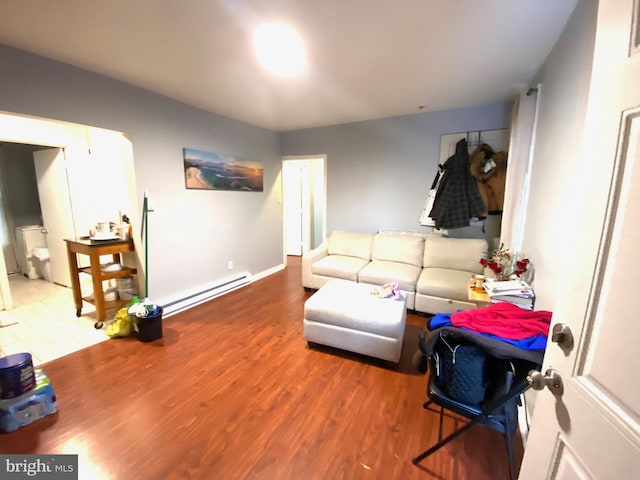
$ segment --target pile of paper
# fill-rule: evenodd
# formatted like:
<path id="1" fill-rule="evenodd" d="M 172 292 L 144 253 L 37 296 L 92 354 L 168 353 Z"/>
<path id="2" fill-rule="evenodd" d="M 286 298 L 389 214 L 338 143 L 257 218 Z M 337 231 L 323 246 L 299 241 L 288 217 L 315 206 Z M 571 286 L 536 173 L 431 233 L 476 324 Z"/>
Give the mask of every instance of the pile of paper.
<path id="1" fill-rule="evenodd" d="M 535 295 L 533 290 L 524 280 L 509 280 L 507 281 L 489 281 L 484 283 L 484 288 L 489 296 L 492 303 L 508 302 L 526 310 L 533 310 L 535 299 Z"/>

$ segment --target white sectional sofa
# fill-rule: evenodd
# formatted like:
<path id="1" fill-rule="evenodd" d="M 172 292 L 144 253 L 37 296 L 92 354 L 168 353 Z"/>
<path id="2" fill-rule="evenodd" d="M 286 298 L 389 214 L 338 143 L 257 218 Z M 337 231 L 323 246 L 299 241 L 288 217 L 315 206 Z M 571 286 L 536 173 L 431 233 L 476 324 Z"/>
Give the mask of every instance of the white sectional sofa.
<path id="1" fill-rule="evenodd" d="M 302 287 L 313 290 L 320 288 L 331 279 L 342 279 L 377 286 L 396 281 L 406 297 L 407 308 L 425 313 L 453 312 L 459 309 L 475 308 L 476 304 L 468 301 L 468 282 L 473 274 L 483 274 L 483 267 L 478 261 L 487 255 L 488 245 L 485 239 L 472 239 L 450 238 L 437 234 L 383 232 L 374 234 L 335 231 L 318 247 L 302 256 Z"/>

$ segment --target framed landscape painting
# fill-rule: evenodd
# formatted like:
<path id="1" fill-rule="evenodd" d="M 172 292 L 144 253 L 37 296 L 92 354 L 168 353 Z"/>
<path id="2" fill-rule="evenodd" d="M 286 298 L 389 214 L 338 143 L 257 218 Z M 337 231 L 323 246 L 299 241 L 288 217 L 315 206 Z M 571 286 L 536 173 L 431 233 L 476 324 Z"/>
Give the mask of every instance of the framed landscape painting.
<path id="1" fill-rule="evenodd" d="M 232 156 L 208 152 L 187 148 L 183 148 L 185 183 L 187 189 L 223 190 L 232 191 L 263 192 L 263 166 L 261 162 L 238 159 Z"/>

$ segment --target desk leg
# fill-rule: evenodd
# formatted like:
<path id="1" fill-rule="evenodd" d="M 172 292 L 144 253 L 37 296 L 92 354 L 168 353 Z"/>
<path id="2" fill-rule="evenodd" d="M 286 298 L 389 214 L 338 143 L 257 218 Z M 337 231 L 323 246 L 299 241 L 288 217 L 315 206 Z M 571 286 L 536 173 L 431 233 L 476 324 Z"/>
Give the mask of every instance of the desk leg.
<path id="1" fill-rule="evenodd" d="M 106 318 L 104 295 L 102 284 L 102 275 L 100 261 L 100 256 L 96 253 L 90 253 L 90 264 L 94 294 L 94 298 L 96 310 L 96 319 L 103 322 Z"/>
<path id="2" fill-rule="evenodd" d="M 78 318 L 81 314 L 82 304 L 82 299 L 80 283 L 79 278 L 79 272 L 76 253 L 72 251 L 70 244 L 67 241 L 67 248 L 68 262 L 70 270 L 70 273 L 72 288 L 74 303 L 76 310 L 76 315 Z"/>

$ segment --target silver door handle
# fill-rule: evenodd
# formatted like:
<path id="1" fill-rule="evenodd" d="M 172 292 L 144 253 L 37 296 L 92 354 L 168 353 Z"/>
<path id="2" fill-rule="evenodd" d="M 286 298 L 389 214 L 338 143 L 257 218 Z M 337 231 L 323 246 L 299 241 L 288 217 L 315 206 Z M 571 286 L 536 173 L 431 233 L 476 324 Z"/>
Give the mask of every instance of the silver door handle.
<path id="1" fill-rule="evenodd" d="M 561 323 L 557 323 L 559 324 L 555 324 L 552 330 L 552 336 L 551 338 L 552 342 L 557 343 L 562 349 L 566 350 L 570 350 L 574 344 L 574 340 L 572 332 L 568 325 Z"/>
<path id="2" fill-rule="evenodd" d="M 40 231 L 42 232 L 40 233 L 46 234 L 48 233 L 48 229 L 44 228 L 43 227 Z"/>
<path id="3" fill-rule="evenodd" d="M 552 369 L 548 369 L 544 375 L 539 371 L 535 370 L 531 370 L 528 374 L 527 379 L 534 390 L 541 390 L 546 387 L 556 396 L 561 396 L 564 390 L 562 378 L 556 370 Z"/>

